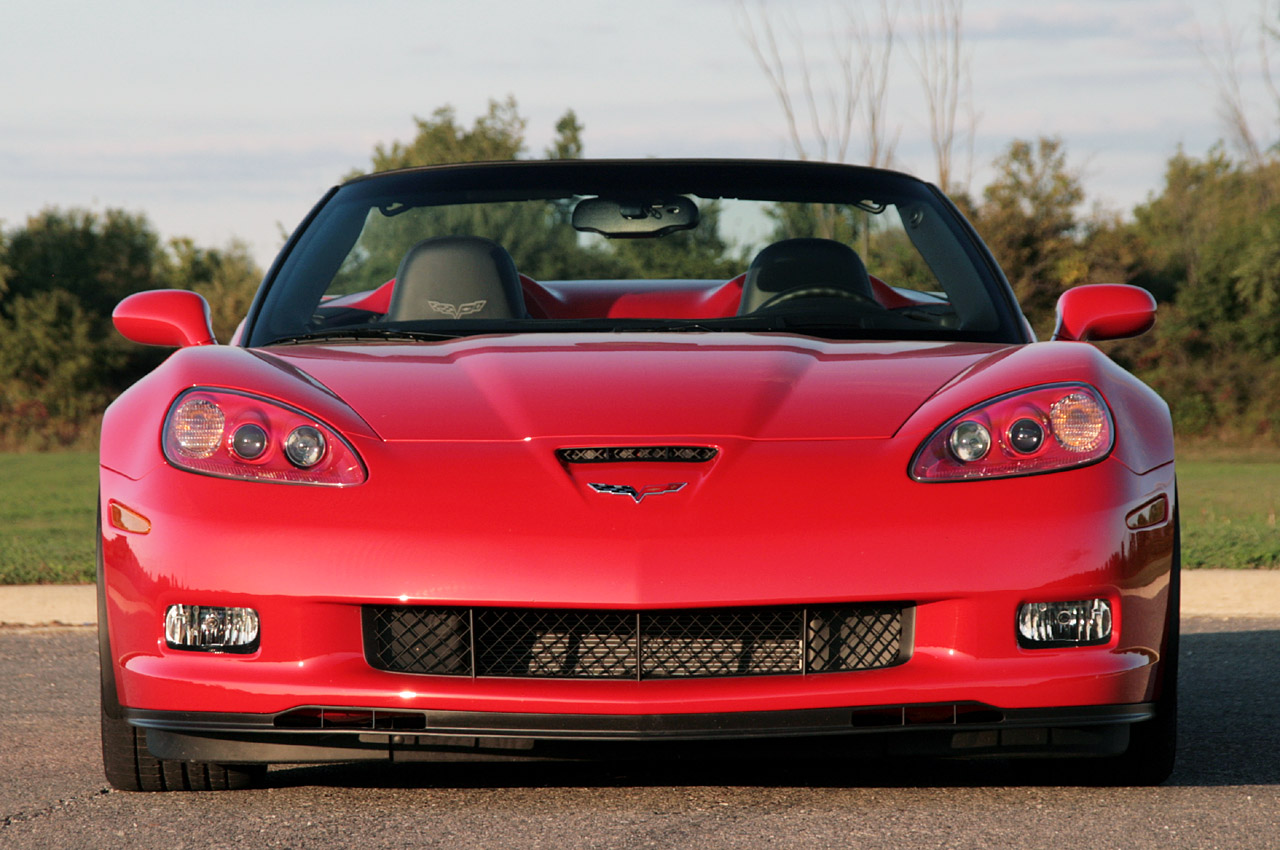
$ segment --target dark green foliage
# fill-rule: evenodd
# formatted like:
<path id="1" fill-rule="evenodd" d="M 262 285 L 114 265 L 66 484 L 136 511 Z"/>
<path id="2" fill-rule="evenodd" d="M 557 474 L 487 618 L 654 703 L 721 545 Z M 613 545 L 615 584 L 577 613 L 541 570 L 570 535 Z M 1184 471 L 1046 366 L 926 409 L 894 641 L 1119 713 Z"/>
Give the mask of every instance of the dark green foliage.
<path id="1" fill-rule="evenodd" d="M 1137 209 L 1131 230 L 1143 250 L 1135 281 L 1151 289 L 1163 301 L 1156 332 L 1120 347 L 1119 355 L 1169 401 L 1180 433 L 1244 444 L 1280 442 L 1280 251 L 1280 164 L 1270 162 L 1258 167 L 1232 163 L 1220 149 L 1200 161 L 1180 153 L 1170 160 L 1162 193 Z"/>
<path id="2" fill-rule="evenodd" d="M 94 437 L 99 415 L 111 398 L 159 362 L 167 352 L 130 343 L 115 333 L 109 315 L 117 303 L 132 292 L 158 288 L 195 289 L 209 299 L 216 328 L 225 340 L 247 308 L 260 276 L 243 245 L 233 244 L 225 250 L 204 250 L 185 238 L 164 245 L 145 217 L 113 209 L 100 214 L 88 211 L 49 209 L 29 219 L 25 226 L 3 233 L 0 242 L 0 448 L 42 449 L 87 443 Z"/>
<path id="3" fill-rule="evenodd" d="M 1052 329 L 1054 303 L 1062 291 L 1076 284 L 1110 282 L 1134 283 L 1150 290 L 1160 303 L 1156 329 L 1137 339 L 1104 345 L 1110 354 L 1161 393 L 1171 406 L 1178 434 L 1244 445 L 1280 445 L 1280 162 L 1251 166 L 1232 162 L 1220 148 L 1199 160 L 1180 152 L 1169 160 L 1162 190 L 1133 211 L 1131 222 L 1116 216 L 1079 217 L 1078 210 L 1083 194 L 1059 140 L 1042 139 L 1035 143 L 1016 140 L 997 162 L 997 179 L 983 192 L 983 204 L 968 212 L 1004 269 L 1034 327 L 1043 339 Z"/>
<path id="4" fill-rule="evenodd" d="M 1034 143 L 1017 139 L 995 163 L 997 177 L 983 192 L 983 202 L 977 212 L 977 226 L 1006 275 L 1025 312 L 1037 328 L 1049 326 L 1055 302 L 1065 288 L 1083 281 L 1076 209 L 1083 200 L 1083 191 L 1077 176 L 1067 168 L 1065 150 L 1060 139 L 1041 138 Z"/>

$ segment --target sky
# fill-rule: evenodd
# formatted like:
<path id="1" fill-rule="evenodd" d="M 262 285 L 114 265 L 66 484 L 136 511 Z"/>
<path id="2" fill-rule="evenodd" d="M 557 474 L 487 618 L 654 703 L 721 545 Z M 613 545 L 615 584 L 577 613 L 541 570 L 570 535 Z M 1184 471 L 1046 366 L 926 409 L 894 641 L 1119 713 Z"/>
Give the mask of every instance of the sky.
<path id="1" fill-rule="evenodd" d="M 188 236 L 206 248 L 242 240 L 265 269 L 289 232 L 329 187 L 368 163 L 375 145 L 413 138 L 414 120 L 448 104 L 468 127 L 493 98 L 514 97 L 527 124 L 528 153 L 538 155 L 550 143 L 557 118 L 572 107 L 584 127 L 585 154 L 590 157 L 709 156 L 795 158 L 781 108 L 739 28 L 738 0 L 555 0 L 255 0 L 197 4 L 172 0 L 3 2 L 0 17 L 0 227 L 12 229 L 47 207 L 143 212 L 163 237 Z M 1278 109 L 1265 89 L 1256 46 L 1260 0 L 965 0 L 963 38 L 971 78 L 973 157 L 960 150 L 958 168 L 976 194 L 992 177 L 991 162 L 1015 139 L 1060 136 L 1090 204 L 1123 214 L 1160 189 L 1167 159 L 1180 149 L 1199 157 L 1227 134 L 1208 57 L 1221 57 L 1224 32 L 1237 37 L 1240 77 L 1251 120 L 1266 139 L 1275 136 Z M 896 140 L 894 167 L 936 180 L 922 86 L 907 53 L 915 0 L 895 4 L 900 38 L 890 75 L 888 113 Z M 772 3 L 781 34 L 799 32 L 818 87 L 830 65 L 829 0 Z M 878 19 L 877 2 L 850 0 Z M 855 141 L 848 160 L 863 161 L 866 149 Z M 784 54 L 795 63 L 791 38 L 781 38 Z"/>

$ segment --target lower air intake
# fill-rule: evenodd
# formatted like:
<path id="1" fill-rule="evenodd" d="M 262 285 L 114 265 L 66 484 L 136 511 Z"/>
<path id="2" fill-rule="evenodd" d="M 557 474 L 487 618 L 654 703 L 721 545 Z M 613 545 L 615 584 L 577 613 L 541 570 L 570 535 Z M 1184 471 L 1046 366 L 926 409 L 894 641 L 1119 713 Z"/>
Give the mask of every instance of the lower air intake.
<path id="1" fill-rule="evenodd" d="M 440 675 L 589 679 L 656 679 L 848 672 L 886 667 L 906 661 L 909 643 L 904 637 L 904 606 L 896 605 L 851 606 L 741 608 L 653 611 L 605 611 L 403 606 L 368 606 L 364 607 L 365 655 L 372 667 L 395 672 Z"/>

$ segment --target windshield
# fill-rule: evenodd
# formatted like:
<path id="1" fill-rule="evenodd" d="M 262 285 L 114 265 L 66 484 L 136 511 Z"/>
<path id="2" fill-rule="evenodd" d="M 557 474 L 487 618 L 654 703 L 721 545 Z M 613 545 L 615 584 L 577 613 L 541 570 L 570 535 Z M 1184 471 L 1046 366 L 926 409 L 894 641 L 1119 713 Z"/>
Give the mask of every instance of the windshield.
<path id="1" fill-rule="evenodd" d="M 953 210 L 926 185 L 905 176 L 848 167 L 793 164 L 515 163 L 409 171 L 356 180 L 333 193 L 294 240 L 251 321 L 251 345 L 326 339 L 429 338 L 485 333 L 680 330 L 704 332 L 787 331 L 837 339 L 949 339 L 1021 342 L 1006 286 L 995 278 L 984 252 Z"/>

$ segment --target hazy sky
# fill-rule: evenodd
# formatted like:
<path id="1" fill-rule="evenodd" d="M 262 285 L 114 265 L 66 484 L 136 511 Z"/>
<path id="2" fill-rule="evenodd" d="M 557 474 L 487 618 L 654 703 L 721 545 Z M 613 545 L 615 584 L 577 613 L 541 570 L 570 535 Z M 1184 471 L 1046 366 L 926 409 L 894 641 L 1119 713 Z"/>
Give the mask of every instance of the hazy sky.
<path id="1" fill-rule="evenodd" d="M 736 0 L 409 2 L 405 0 L 233 0 L 200 4 L 170 0 L 118 0 L 112 3 L 2 0 L 0 15 L 0 223 L 11 228 L 46 206 L 143 211 L 164 236 L 189 235 L 208 248 L 243 238 L 264 267 L 290 230 L 326 189 L 355 167 L 367 167 L 374 144 L 412 137 L 413 120 L 449 103 L 468 126 L 493 98 L 513 95 L 527 119 L 529 151 L 543 151 L 563 110 L 574 108 L 584 126 L 587 156 L 721 156 L 792 157 L 780 109 L 735 23 Z M 1092 201 L 1123 212 L 1159 189 L 1166 160 L 1179 147 L 1200 156 L 1225 133 L 1212 76 L 1197 46 L 1197 33 L 1215 45 L 1225 17 L 1239 34 L 1242 78 L 1258 130 L 1274 136 L 1276 111 L 1260 82 L 1256 46 L 1258 0 L 1074 0 L 1070 2 L 966 0 L 965 33 L 977 122 L 972 186 L 979 191 L 990 175 L 989 162 L 1015 138 L 1060 135 Z M 898 133 L 896 167 L 935 179 L 921 85 L 900 43 L 891 82 L 890 117 Z M 808 37 L 808 59 L 819 73 L 829 54 L 823 1 L 797 0 L 785 6 Z M 905 38 L 915 4 L 901 0 L 898 21 Z M 860 162 L 865 152 L 857 144 L 849 159 Z"/>

